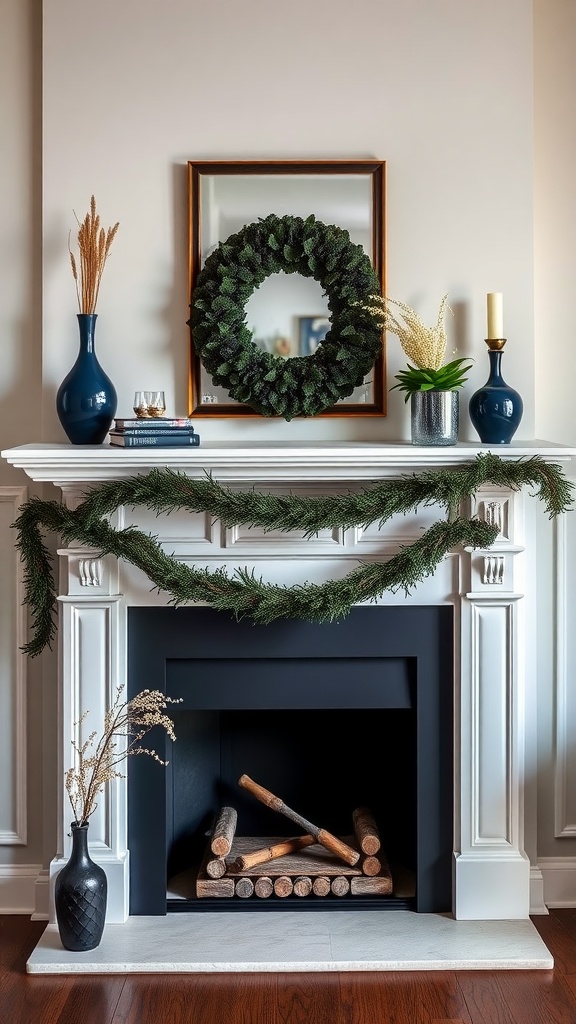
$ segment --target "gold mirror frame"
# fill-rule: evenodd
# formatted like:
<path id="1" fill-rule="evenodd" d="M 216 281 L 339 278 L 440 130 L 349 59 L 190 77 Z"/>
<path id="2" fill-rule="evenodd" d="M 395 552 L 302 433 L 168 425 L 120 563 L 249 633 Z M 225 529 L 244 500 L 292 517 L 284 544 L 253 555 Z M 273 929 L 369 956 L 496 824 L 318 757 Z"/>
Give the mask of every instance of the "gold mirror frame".
<path id="1" fill-rule="evenodd" d="M 280 176 L 365 175 L 370 185 L 371 201 L 370 219 L 372 251 L 369 255 L 381 286 L 382 294 L 386 294 L 385 283 L 385 162 L 372 160 L 339 161 L 256 161 L 214 161 L 188 162 L 188 230 L 189 234 L 188 255 L 189 293 L 191 302 L 197 278 L 202 266 L 203 239 L 202 235 L 203 187 L 211 177 L 226 175 Z M 194 346 L 193 333 L 190 327 L 190 341 L 188 401 L 189 415 L 215 418 L 224 417 L 262 417 L 249 406 L 232 401 L 214 403 L 205 401 L 202 392 L 202 366 Z M 318 414 L 319 417 L 366 416 L 386 416 L 386 375 L 384 335 L 382 349 L 374 364 L 371 401 L 351 403 L 344 400 Z M 262 217 L 278 211 L 262 210 Z M 254 222 L 255 216 L 247 216 L 246 223 Z"/>

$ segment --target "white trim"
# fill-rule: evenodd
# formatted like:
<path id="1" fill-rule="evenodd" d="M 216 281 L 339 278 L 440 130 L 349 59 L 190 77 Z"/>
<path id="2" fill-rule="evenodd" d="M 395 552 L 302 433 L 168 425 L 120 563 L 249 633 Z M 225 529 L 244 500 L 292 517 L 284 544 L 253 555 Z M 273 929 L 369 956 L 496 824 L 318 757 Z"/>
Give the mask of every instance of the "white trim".
<path id="1" fill-rule="evenodd" d="M 552 537 L 553 549 L 554 595 L 555 605 L 554 610 L 555 628 L 553 632 L 553 660 L 554 690 L 556 695 L 554 717 L 554 833 L 556 838 L 574 835 L 574 826 L 567 825 L 566 786 L 567 721 L 566 636 L 566 577 L 567 533 L 563 516 L 554 519 Z"/>
<path id="2" fill-rule="evenodd" d="M 27 617 L 24 599 L 23 567 L 18 552 L 14 549 L 15 563 L 14 572 L 12 606 L 14 610 L 16 627 L 13 639 L 14 648 L 13 653 L 14 675 L 12 682 L 14 698 L 13 734 L 14 740 L 14 755 L 11 780 L 14 790 L 15 803 L 13 821 L 0 828 L 0 846 L 26 845 L 27 841 L 27 709 L 26 704 L 27 682 L 27 660 L 22 651 L 26 638 L 27 628 Z M 19 508 L 27 499 L 27 488 L 20 486 L 2 486 L 0 490 L 0 502 L 12 503 L 14 510 L 13 519 L 15 519 Z"/>
<path id="3" fill-rule="evenodd" d="M 0 914 L 32 914 L 35 910 L 35 890 L 38 877 L 42 869 L 40 865 L 26 864 L 24 865 L 0 865 Z"/>
<path id="4" fill-rule="evenodd" d="M 576 907 L 576 857 L 540 857 L 537 865 L 541 870 L 544 882 L 544 898 L 546 906 L 552 908 L 565 908 Z"/>
<path id="5" fill-rule="evenodd" d="M 568 525 L 563 515 L 554 520 L 552 538 L 553 547 L 554 595 L 555 606 L 554 611 L 555 628 L 553 632 L 553 671 L 555 699 L 554 707 L 554 834 L 556 838 L 576 838 L 576 823 L 569 820 L 568 803 L 568 777 L 567 764 L 569 745 L 572 741 L 569 737 L 568 638 L 567 605 L 568 563 Z"/>
<path id="6" fill-rule="evenodd" d="M 24 471 L 35 482 L 49 482 L 63 489 L 66 485 L 124 478 L 159 466 L 180 469 L 192 477 L 203 478 L 207 470 L 213 471 L 221 482 L 267 480 L 289 482 L 324 479 L 341 480 L 372 480 L 379 477 L 383 468 L 401 471 L 466 464 L 478 454 L 492 452 L 505 461 L 538 455 L 550 462 L 570 462 L 576 454 L 576 449 L 541 440 L 511 442 L 506 445 L 482 445 L 476 442 L 459 442 L 454 446 L 415 446 L 408 442 L 385 443 L 361 442 L 301 442 L 288 445 L 258 445 L 236 446 L 226 443 L 206 443 L 200 448 L 183 450 L 167 448 L 160 449 L 116 448 L 104 444 L 97 446 L 80 446 L 67 444 L 31 443 L 4 450 L 0 454 L 10 464 Z"/>
<path id="7" fill-rule="evenodd" d="M 39 873 L 36 879 L 35 886 L 35 909 L 31 916 L 31 920 L 36 921 L 50 921 L 50 874 L 48 869 L 43 868 Z"/>
<path id="8" fill-rule="evenodd" d="M 539 866 L 532 865 L 530 869 L 530 915 L 547 915 L 549 911 L 544 898 L 544 880 L 542 872 Z"/>

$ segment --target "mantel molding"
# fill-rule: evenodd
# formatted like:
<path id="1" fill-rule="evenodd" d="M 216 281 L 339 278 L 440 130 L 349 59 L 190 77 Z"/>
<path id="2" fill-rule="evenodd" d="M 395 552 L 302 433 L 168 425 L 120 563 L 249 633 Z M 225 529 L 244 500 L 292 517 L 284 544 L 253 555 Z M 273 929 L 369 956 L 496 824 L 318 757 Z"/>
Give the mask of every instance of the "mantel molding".
<path id="1" fill-rule="evenodd" d="M 503 459 L 510 460 L 538 455 L 548 461 L 569 462 L 576 454 L 575 448 L 538 440 L 491 446 L 462 442 L 452 447 L 423 447 L 405 443 L 304 442 L 284 445 L 260 443 L 251 447 L 216 442 L 185 451 L 175 448 L 125 450 L 108 446 L 77 446 L 66 444 L 28 444 L 2 451 L 1 455 L 8 463 L 22 470 L 34 481 L 64 486 L 81 482 L 95 482 L 148 472 L 154 468 L 171 468 L 197 477 L 209 471 L 222 480 L 248 481 L 319 480 L 367 480 L 396 471 L 415 472 L 428 468 L 457 466 L 468 462 L 478 454 L 492 452 Z"/>
<path id="2" fill-rule="evenodd" d="M 526 715 L 533 716 L 536 683 L 531 631 L 536 601 L 534 505 L 525 491 L 487 483 L 467 504 L 467 512 L 497 526 L 500 534 L 489 551 L 458 547 L 409 595 L 384 592 L 376 603 L 451 604 L 454 610 L 454 695 L 457 711 L 454 732 L 454 914 L 457 919 L 488 920 L 529 917 L 530 869 L 524 838 Z M 411 473 L 462 466 L 488 451 L 507 461 L 536 457 L 568 467 L 576 455 L 576 449 L 540 440 L 499 446 L 461 443 L 453 447 L 421 447 L 408 444 L 307 443 L 248 446 L 213 443 L 192 450 L 170 449 L 123 450 L 102 446 L 31 444 L 3 451 L 1 456 L 35 481 L 56 484 L 71 508 L 95 484 L 168 467 L 198 478 L 208 472 L 226 484 L 306 494 L 344 490 Z M 114 698 L 116 685 L 126 683 L 129 607 L 168 604 L 167 594 L 152 592 L 148 580 L 129 563 L 78 545 L 59 550 L 59 774 L 62 779 L 71 757 L 70 735 L 74 724 L 89 709 L 96 730 Z M 121 509 L 117 524 L 154 532 L 166 549 L 182 562 L 233 572 L 240 564 L 267 581 L 289 586 L 301 579 L 319 583 L 343 574 L 366 558 L 385 560 L 429 525 L 435 511 L 425 506 L 412 516 L 398 516 L 384 532 L 376 522 L 365 530 L 320 533 L 312 538 L 282 531 L 226 530 L 203 514 L 176 509 L 161 518 L 141 507 Z M 119 923 L 128 920 L 130 863 L 127 848 L 127 793 L 125 779 L 118 778 L 102 798 L 92 826 L 94 854 L 105 867 L 109 886 L 108 921 Z M 59 794 L 58 852 L 50 866 L 51 886 L 67 857 L 68 820 L 63 784 Z"/>

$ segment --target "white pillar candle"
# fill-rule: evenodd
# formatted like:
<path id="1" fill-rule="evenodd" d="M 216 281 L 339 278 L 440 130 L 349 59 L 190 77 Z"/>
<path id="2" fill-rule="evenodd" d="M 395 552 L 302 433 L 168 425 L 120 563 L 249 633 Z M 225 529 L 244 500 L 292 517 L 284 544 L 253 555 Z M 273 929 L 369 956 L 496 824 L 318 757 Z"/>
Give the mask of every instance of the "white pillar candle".
<path id="1" fill-rule="evenodd" d="M 502 293 L 487 293 L 487 339 L 500 339 L 504 337 L 503 328 L 503 297 Z"/>

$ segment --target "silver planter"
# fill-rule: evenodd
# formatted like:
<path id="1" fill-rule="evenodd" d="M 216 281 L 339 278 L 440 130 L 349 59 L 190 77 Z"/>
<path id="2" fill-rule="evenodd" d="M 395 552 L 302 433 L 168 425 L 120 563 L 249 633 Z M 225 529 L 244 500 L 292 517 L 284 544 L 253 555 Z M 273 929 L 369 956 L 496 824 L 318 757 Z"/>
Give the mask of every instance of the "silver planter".
<path id="1" fill-rule="evenodd" d="M 411 435 L 412 443 L 418 445 L 456 445 L 458 437 L 459 394 L 457 390 L 443 391 L 430 390 L 411 393 Z"/>

